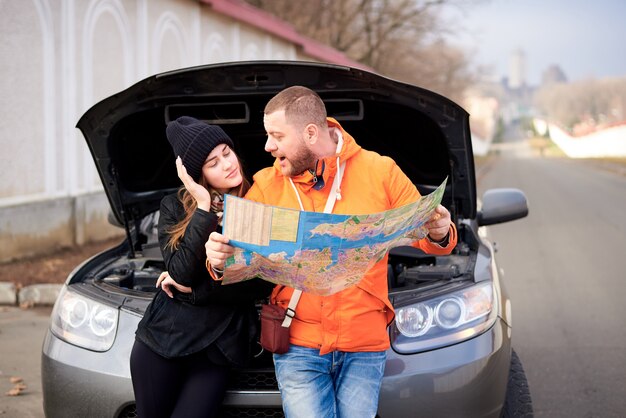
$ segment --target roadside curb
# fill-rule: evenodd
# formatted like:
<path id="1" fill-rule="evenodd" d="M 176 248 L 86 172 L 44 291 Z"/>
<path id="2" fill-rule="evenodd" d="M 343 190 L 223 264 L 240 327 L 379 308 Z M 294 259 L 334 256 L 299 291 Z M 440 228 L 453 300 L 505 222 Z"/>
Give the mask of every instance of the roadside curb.
<path id="1" fill-rule="evenodd" d="M 15 284 L 11 282 L 0 282 L 0 305 L 15 305 L 17 302 L 17 296 L 16 291 Z"/>
<path id="2" fill-rule="evenodd" d="M 36 306 L 49 306 L 54 304 L 63 285 L 61 284 L 36 284 L 17 289 L 13 282 L 0 282 L 0 305 Z"/>

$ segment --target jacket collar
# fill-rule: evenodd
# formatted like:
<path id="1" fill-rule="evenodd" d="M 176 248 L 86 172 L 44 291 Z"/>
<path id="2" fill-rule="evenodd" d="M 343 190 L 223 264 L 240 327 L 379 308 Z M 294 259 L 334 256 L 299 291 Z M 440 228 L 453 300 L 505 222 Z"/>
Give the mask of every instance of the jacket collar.
<path id="1" fill-rule="evenodd" d="M 340 131 L 343 138 L 343 145 L 339 151 L 339 165 L 348 160 L 358 152 L 361 148 L 356 142 L 352 136 L 344 130 L 337 120 L 332 117 L 327 118 L 328 125 L 331 130 L 336 129 Z M 324 158 L 318 162 L 318 176 L 323 164 L 324 168 L 322 175 L 325 185 L 329 185 L 329 179 L 333 179 L 337 171 L 337 155 L 333 155 Z M 307 170 L 303 173 L 297 176 L 292 177 L 292 181 L 297 184 L 303 190 L 308 191 L 314 184 L 314 175 Z M 278 160 L 275 160 L 273 167 L 278 176 L 283 176 Z"/>

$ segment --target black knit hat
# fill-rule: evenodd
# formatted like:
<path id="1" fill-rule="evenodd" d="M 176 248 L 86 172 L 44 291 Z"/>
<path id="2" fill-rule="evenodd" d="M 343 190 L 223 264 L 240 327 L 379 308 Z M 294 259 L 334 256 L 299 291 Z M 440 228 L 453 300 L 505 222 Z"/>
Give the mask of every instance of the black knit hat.
<path id="1" fill-rule="evenodd" d="M 232 149 L 234 149 L 234 144 L 227 134 L 218 125 L 210 125 L 206 123 L 189 116 L 182 116 L 173 121 L 169 122 L 166 129 L 166 136 L 173 149 L 175 155 L 181 157 L 182 162 L 186 169 L 188 174 L 196 181 L 200 178 L 201 171 L 207 157 L 218 144 L 226 144 Z"/>

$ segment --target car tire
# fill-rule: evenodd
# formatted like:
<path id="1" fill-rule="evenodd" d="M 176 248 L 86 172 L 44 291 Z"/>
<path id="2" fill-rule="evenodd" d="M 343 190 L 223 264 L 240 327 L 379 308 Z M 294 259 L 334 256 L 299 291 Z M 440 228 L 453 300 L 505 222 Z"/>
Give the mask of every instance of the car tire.
<path id="1" fill-rule="evenodd" d="M 513 350 L 511 356 L 511 361 L 505 402 L 501 416 L 503 418 L 531 418 L 534 416 L 533 412 L 531 396 L 526 376 L 520 360 L 516 352 Z"/>

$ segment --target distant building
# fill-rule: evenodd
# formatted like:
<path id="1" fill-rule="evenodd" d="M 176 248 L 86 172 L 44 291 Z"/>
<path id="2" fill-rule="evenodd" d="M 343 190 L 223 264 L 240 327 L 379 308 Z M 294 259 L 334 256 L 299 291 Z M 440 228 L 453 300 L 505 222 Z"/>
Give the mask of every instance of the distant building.
<path id="1" fill-rule="evenodd" d="M 542 74 L 542 85 L 544 86 L 552 84 L 561 83 L 565 83 L 568 81 L 566 76 L 562 69 L 558 65 L 554 64 L 545 70 Z"/>
<path id="2" fill-rule="evenodd" d="M 526 86 L 526 57 L 524 51 L 520 49 L 516 49 L 512 54 L 510 58 L 509 65 L 509 70 L 508 87 L 513 90 L 520 89 Z"/>
<path id="3" fill-rule="evenodd" d="M 490 146 L 495 137 L 499 116 L 499 102 L 497 98 L 500 94 L 497 84 L 490 84 L 484 83 L 475 86 L 467 90 L 463 102 L 463 106 L 471 114 L 471 136 L 474 155 L 483 156 L 487 154 Z"/>
<path id="4" fill-rule="evenodd" d="M 527 83 L 526 69 L 527 65 L 525 52 L 521 49 L 517 49 L 512 52 L 509 61 L 509 66 L 508 77 L 503 78 L 503 85 L 505 93 L 500 102 L 500 116 L 505 124 L 518 120 L 532 113 L 532 97 L 535 89 Z"/>

